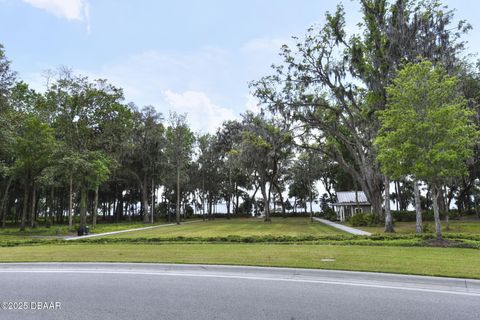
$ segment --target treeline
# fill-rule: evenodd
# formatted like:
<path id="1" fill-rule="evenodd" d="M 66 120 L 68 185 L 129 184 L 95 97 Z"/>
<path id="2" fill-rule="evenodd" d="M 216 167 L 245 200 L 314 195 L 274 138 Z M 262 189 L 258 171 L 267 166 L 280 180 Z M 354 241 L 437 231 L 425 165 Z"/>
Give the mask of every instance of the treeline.
<path id="1" fill-rule="evenodd" d="M 304 153 L 294 162 L 294 148 L 289 128 L 271 117 L 247 113 L 241 121 L 228 121 L 214 134 L 195 135 L 186 123 L 186 116 L 171 112 L 166 119 L 152 105 L 140 109 L 132 103 L 125 103 L 122 90 L 103 80 L 91 80 L 63 68 L 51 76 L 45 93 L 37 92 L 21 81 L 17 81 L 2 47 L 0 51 L 2 96 L 0 114 L 1 127 L 0 148 L 0 212 L 1 226 L 19 225 L 21 230 L 38 225 L 67 224 L 72 228 L 78 223 L 81 228 L 90 223 L 94 228 L 99 218 L 105 221 L 141 220 L 146 224 L 162 218 L 179 223 L 186 216 L 194 212 L 210 219 L 214 217 L 214 208 L 220 201 L 226 204 L 227 216 L 264 211 L 265 219 L 269 222 L 271 203 L 285 214 L 293 206 L 282 196 L 291 182 L 290 196 L 297 198 L 295 205 L 310 203 L 318 196 L 314 189 L 316 163 L 321 162 L 312 154 Z M 263 200 L 256 201 L 260 194 Z"/>
<path id="2" fill-rule="evenodd" d="M 347 35 L 344 8 L 339 5 L 335 13 L 327 13 L 324 25 L 311 27 L 304 38 L 296 38 L 296 46 L 282 46 L 283 63 L 274 67 L 272 74 L 250 84 L 252 91 L 264 108 L 257 114 L 246 112 L 240 121 L 227 121 L 213 134 L 195 135 L 187 124 L 185 116 L 174 113 L 164 116 L 151 106 L 140 108 L 124 101 L 123 91 L 104 80 L 91 80 L 63 69 L 49 79 L 45 93 L 36 92 L 17 79 L 2 48 L 0 54 L 0 214 L 3 227 L 8 223 L 19 224 L 22 229 L 41 221 L 46 224 L 67 223 L 72 226 L 77 215 L 81 227 L 90 219 L 94 226 L 98 217 L 107 220 L 141 219 L 146 223 L 161 218 L 178 221 L 194 211 L 212 219 L 216 203 L 225 202 L 228 216 L 261 211 L 269 222 L 271 209 L 284 215 L 293 208 L 302 207 L 305 212 L 313 213 L 313 202 L 319 202 L 323 211 L 331 211 L 329 204 L 335 201 L 334 190 L 363 190 L 372 206 L 376 223 L 385 218 L 386 232 L 394 231 L 389 199 L 395 200 L 399 211 L 415 203 L 417 211 L 417 231 L 421 232 L 421 210 L 433 208 L 437 218 L 455 202 L 460 212 L 469 212 L 477 208 L 479 172 L 476 133 L 479 123 L 480 76 L 476 67 L 465 58 L 462 36 L 472 28 L 463 19 L 454 25 L 454 13 L 439 2 L 361 0 L 362 22 L 357 34 Z M 314 185 L 320 180 L 327 192 L 320 197 Z M 419 191 L 422 184 L 427 190 L 426 196 Z"/>

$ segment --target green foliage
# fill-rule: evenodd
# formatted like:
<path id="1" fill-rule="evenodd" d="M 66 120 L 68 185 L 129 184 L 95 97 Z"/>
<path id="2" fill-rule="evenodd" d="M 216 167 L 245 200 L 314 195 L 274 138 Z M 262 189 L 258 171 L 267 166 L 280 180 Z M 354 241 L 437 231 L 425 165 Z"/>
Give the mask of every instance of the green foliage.
<path id="1" fill-rule="evenodd" d="M 320 218 L 321 217 L 331 221 L 336 221 L 337 219 L 337 215 L 333 208 L 328 207 L 324 207 L 326 208 L 323 208 L 320 214 Z"/>
<path id="2" fill-rule="evenodd" d="M 319 180 L 322 172 L 321 161 L 317 154 L 310 152 L 304 152 L 299 154 L 298 159 L 294 161 L 289 171 L 290 171 L 289 177 L 291 181 L 289 188 L 289 197 L 295 197 L 304 201 L 313 201 L 318 197 L 318 193 L 316 189 L 315 182 Z"/>
<path id="3" fill-rule="evenodd" d="M 393 214 L 394 221 L 405 222 L 412 222 L 416 221 L 416 212 L 414 211 L 392 211 L 392 216 Z M 424 210 L 422 213 L 422 220 L 425 221 L 434 221 L 434 215 L 432 210 Z M 453 220 L 457 220 L 460 218 L 460 214 L 458 210 L 450 210 L 448 214 L 449 214 L 449 219 Z M 446 213 L 444 212 L 440 212 L 440 217 L 441 219 L 445 219 L 446 215 Z"/>
<path id="4" fill-rule="evenodd" d="M 352 225 L 353 226 L 371 226 L 375 225 L 375 217 L 371 214 L 361 213 L 357 213 L 350 218 L 349 221 Z"/>
<path id="5" fill-rule="evenodd" d="M 14 152 L 16 160 L 14 166 L 14 171 L 17 176 L 26 179 L 32 178 L 38 176 L 45 167 L 47 167 L 52 160 L 52 155 L 56 144 L 53 129 L 34 115 L 29 115 L 24 118 L 17 138 Z"/>
<path id="6" fill-rule="evenodd" d="M 167 160 L 169 165 L 176 170 L 178 168 L 183 171 L 189 162 L 192 151 L 192 147 L 195 140 L 195 137 L 193 133 L 186 122 L 186 116 L 172 113 L 170 119 L 170 124 L 167 128 L 166 133 L 167 144 L 166 151 Z"/>
<path id="7" fill-rule="evenodd" d="M 389 107 L 385 110 L 378 113 L 382 126 L 378 136 L 375 141 L 378 148 L 378 159 L 382 166 L 382 171 L 392 178 L 399 178 L 412 174 L 416 179 L 438 184 L 466 174 L 465 160 L 473 155 L 473 144 L 478 135 L 476 128 L 472 124 L 472 112 L 466 108 L 466 101 L 457 91 L 458 82 L 456 78 L 448 75 L 441 66 L 433 66 L 431 62 L 426 61 L 416 64 L 408 64 L 399 72 L 397 77 L 387 89 Z"/>
<path id="8" fill-rule="evenodd" d="M 241 214 L 246 214 L 251 215 L 253 208 L 253 203 L 250 197 L 245 197 L 242 202 L 239 206 L 238 213 Z"/>

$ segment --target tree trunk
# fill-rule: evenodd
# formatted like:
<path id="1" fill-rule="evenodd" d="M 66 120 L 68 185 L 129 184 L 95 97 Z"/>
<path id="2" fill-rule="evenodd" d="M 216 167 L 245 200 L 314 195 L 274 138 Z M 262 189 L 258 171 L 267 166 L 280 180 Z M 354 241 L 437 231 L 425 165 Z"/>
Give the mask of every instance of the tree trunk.
<path id="1" fill-rule="evenodd" d="M 396 200 L 395 202 L 396 206 L 396 210 L 399 211 L 400 209 L 399 202 L 400 204 L 400 183 L 397 179 L 397 181 L 394 181 L 395 190 L 396 196 Z"/>
<path id="2" fill-rule="evenodd" d="M 227 219 L 230 219 L 230 213 L 231 215 L 230 206 L 231 200 L 230 202 L 230 197 L 228 196 L 226 201 L 227 211 Z"/>
<path id="3" fill-rule="evenodd" d="M 143 223 L 147 224 L 148 222 L 149 224 L 149 213 L 148 194 L 148 186 L 147 175 L 145 174 L 143 182 L 142 192 L 143 218 Z"/>
<path id="4" fill-rule="evenodd" d="M 480 213 L 478 199 L 478 194 L 476 194 L 474 195 L 475 211 L 477 218 L 480 218 Z M 450 205 L 450 199 L 448 199 L 447 205 L 448 209 Z"/>
<path id="5" fill-rule="evenodd" d="M 5 228 L 6 222 L 6 206 L 8 199 L 8 195 L 9 191 L 13 178 L 14 177 L 9 177 L 4 193 L 0 207 L 1 219 L 1 227 L 4 228 Z"/>
<path id="6" fill-rule="evenodd" d="M 74 176 L 70 175 L 69 188 L 69 230 L 72 230 L 73 220 L 73 177 Z"/>
<path id="7" fill-rule="evenodd" d="M 206 219 L 206 213 L 205 215 L 206 211 L 205 206 L 206 205 L 205 200 L 205 195 L 202 190 L 201 203 L 202 201 L 202 220 L 205 221 Z"/>
<path id="8" fill-rule="evenodd" d="M 396 231 L 394 231 L 393 222 L 393 218 L 391 213 L 390 202 L 390 181 L 386 176 L 385 179 L 385 228 L 384 232 L 387 233 L 392 233 Z"/>
<path id="9" fill-rule="evenodd" d="M 258 191 L 260 187 L 259 185 L 257 186 L 256 186 L 255 190 L 251 198 L 251 201 L 255 209 L 257 209 L 257 205 L 255 200 L 256 194 Z"/>
<path id="10" fill-rule="evenodd" d="M 212 197 L 209 193 L 207 197 L 207 202 L 208 220 L 212 220 L 212 212 L 213 202 Z"/>
<path id="11" fill-rule="evenodd" d="M 445 230 L 448 231 L 450 230 L 449 225 L 449 208 L 446 199 L 446 187 L 443 187 L 441 190 L 441 199 L 443 206 L 445 214 L 445 218 L 446 226 Z"/>
<path id="12" fill-rule="evenodd" d="M 313 222 L 313 212 L 312 203 L 313 201 L 311 196 L 310 199 L 310 221 Z"/>
<path id="13" fill-rule="evenodd" d="M 414 180 L 413 182 L 414 186 L 415 207 L 416 213 L 416 233 L 421 233 L 423 232 L 422 213 L 420 195 L 419 186 L 418 181 Z"/>
<path id="14" fill-rule="evenodd" d="M 46 225 L 49 226 L 53 225 L 53 218 L 54 198 L 54 186 L 50 187 L 50 196 L 47 196 L 47 193 L 46 196 L 48 199 L 48 201 L 46 201 L 47 209 L 48 207 L 48 213 L 46 210 L 45 214 L 46 220 Z"/>
<path id="15" fill-rule="evenodd" d="M 439 208 L 439 212 L 442 213 L 446 212 L 446 205 L 444 192 L 443 188 L 444 187 L 440 188 L 438 202 Z"/>
<path id="16" fill-rule="evenodd" d="M 30 225 L 32 228 L 36 227 L 35 215 L 36 203 L 36 187 L 34 181 L 32 184 L 32 197 L 31 202 L 30 221 Z"/>
<path id="17" fill-rule="evenodd" d="M 443 240 L 442 234 L 440 217 L 439 208 L 439 204 L 438 204 L 440 189 L 437 185 L 432 185 L 432 193 L 433 207 L 434 213 L 435 227 L 437 239 L 439 241 Z"/>
<path id="18" fill-rule="evenodd" d="M 235 197 L 236 201 L 235 206 L 235 212 L 233 213 L 238 214 L 239 210 L 239 198 L 238 189 L 238 185 L 239 184 L 235 183 Z"/>
<path id="19" fill-rule="evenodd" d="M 96 226 L 97 220 L 98 202 L 99 190 L 99 186 L 96 186 L 95 188 L 94 201 L 94 205 L 92 215 L 92 228 L 95 228 Z"/>
<path id="20" fill-rule="evenodd" d="M 176 223 L 179 224 L 180 224 L 180 167 L 181 166 L 177 165 L 177 189 L 176 209 Z"/>
<path id="21" fill-rule="evenodd" d="M 273 185 L 276 190 L 277 194 L 279 195 L 279 199 L 281 203 L 282 213 L 283 218 L 286 218 L 287 216 L 285 205 L 283 198 L 283 196 L 279 186 L 275 183 Z"/>
<path id="22" fill-rule="evenodd" d="M 361 188 L 364 192 L 372 207 L 372 212 L 375 218 L 375 222 L 379 222 L 382 215 L 383 207 L 383 202 L 382 191 L 384 180 L 383 175 L 381 175 L 379 169 L 374 166 L 368 165 L 362 165 L 360 168 L 360 172 L 355 172 L 350 169 L 350 174 L 353 174 L 354 179 L 359 183 Z"/>
<path id="23" fill-rule="evenodd" d="M 431 193 L 431 187 L 429 186 L 427 186 L 426 201 L 426 209 L 428 210 L 430 209 Z"/>
<path id="24" fill-rule="evenodd" d="M 29 187 L 27 182 L 25 182 L 24 189 L 24 195 L 21 220 L 20 230 L 23 231 L 25 230 L 28 206 Z"/>
<path id="25" fill-rule="evenodd" d="M 171 223 L 171 207 L 170 207 L 171 205 L 169 200 L 166 200 L 167 206 L 168 222 L 169 223 Z"/>
<path id="26" fill-rule="evenodd" d="M 154 218 L 155 200 L 155 190 L 154 179 L 152 178 L 151 184 L 152 188 L 151 193 L 151 215 L 150 217 L 151 221 L 150 221 L 152 225 L 154 222 Z"/>
<path id="27" fill-rule="evenodd" d="M 264 201 L 264 212 L 265 216 L 264 221 L 267 222 L 271 222 L 269 208 L 269 201 L 266 188 L 266 183 L 262 182 L 261 183 L 261 190 Z"/>
<path id="28" fill-rule="evenodd" d="M 229 160 L 229 169 L 228 176 L 229 182 L 228 186 L 227 199 L 227 219 L 230 219 L 230 204 L 232 196 L 232 189 L 231 172 L 231 164 Z"/>
<path id="29" fill-rule="evenodd" d="M 80 227 L 81 229 L 85 229 L 86 224 L 87 212 L 87 190 L 85 186 L 82 186 L 81 189 L 80 198 L 80 202 L 79 206 L 80 210 Z"/>

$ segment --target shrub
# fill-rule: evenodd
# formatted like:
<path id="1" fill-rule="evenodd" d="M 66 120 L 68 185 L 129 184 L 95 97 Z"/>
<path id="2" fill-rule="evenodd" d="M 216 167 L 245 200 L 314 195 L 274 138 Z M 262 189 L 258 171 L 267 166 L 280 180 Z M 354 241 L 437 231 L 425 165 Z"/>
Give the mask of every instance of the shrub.
<path id="1" fill-rule="evenodd" d="M 414 211 L 392 211 L 392 214 L 395 221 L 402 222 L 412 222 L 416 221 L 416 212 Z M 432 210 L 422 210 L 422 220 L 425 221 L 434 221 L 434 217 L 433 212 Z M 450 210 L 449 213 L 449 219 L 455 220 L 460 218 L 460 214 L 458 210 Z M 446 213 L 441 211 L 440 216 L 441 220 L 445 219 Z"/>
<path id="2" fill-rule="evenodd" d="M 292 211 L 288 212 L 287 210 L 285 217 L 308 217 L 310 216 L 310 212 L 308 210 L 307 212 L 303 211 L 299 211 L 295 213 L 295 212 Z M 281 211 L 273 212 L 272 210 L 270 213 L 271 218 L 272 217 L 284 217 L 284 216 Z M 320 213 L 318 212 L 313 212 L 313 216 L 320 216 Z"/>
<path id="3" fill-rule="evenodd" d="M 371 226 L 375 224 L 375 219 L 373 215 L 371 214 L 361 213 L 360 213 L 353 215 L 349 220 L 349 221 L 352 225 L 353 226 Z"/>
<path id="4" fill-rule="evenodd" d="M 325 207 L 321 213 L 320 212 L 320 217 L 321 217 L 328 220 L 332 221 L 336 221 L 337 219 L 337 215 L 333 208 L 327 207 L 326 208 Z"/>
<path id="5" fill-rule="evenodd" d="M 429 233 L 433 232 L 434 229 L 432 229 L 431 225 L 427 223 L 423 224 L 423 232 L 425 233 Z"/>

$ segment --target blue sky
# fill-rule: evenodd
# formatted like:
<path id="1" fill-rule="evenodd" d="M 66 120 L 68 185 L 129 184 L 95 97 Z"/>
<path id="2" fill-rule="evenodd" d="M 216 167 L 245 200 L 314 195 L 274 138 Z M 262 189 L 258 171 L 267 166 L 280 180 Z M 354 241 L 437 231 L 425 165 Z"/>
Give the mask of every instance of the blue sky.
<path id="1" fill-rule="evenodd" d="M 249 95 L 248 82 L 269 73 L 269 66 L 279 59 L 277 53 L 281 44 L 289 42 L 292 35 L 302 35 L 311 24 L 322 23 L 325 11 L 335 9 L 337 1 L 307 0 L 266 0 L 248 1 L 192 0 L 188 1 L 122 0 L 0 0 L 0 40 L 20 77 L 40 91 L 44 88 L 43 71 L 61 66 L 67 66 L 82 74 L 95 78 L 107 78 L 114 84 L 124 88 L 127 101 L 134 101 L 138 106 L 153 105 L 166 115 L 170 109 L 188 114 L 189 122 L 195 130 L 213 132 L 223 120 L 236 118 L 247 109 L 255 109 L 255 102 Z M 480 8 L 480 2 L 473 0 L 451 0 L 443 2 L 457 9 L 457 17 L 468 20 L 475 28 L 467 38 L 471 52 L 479 52 L 480 48 L 476 19 Z M 345 0 L 344 5 L 348 13 L 349 30 L 353 30 L 359 19 L 358 6 L 356 2 Z"/>

